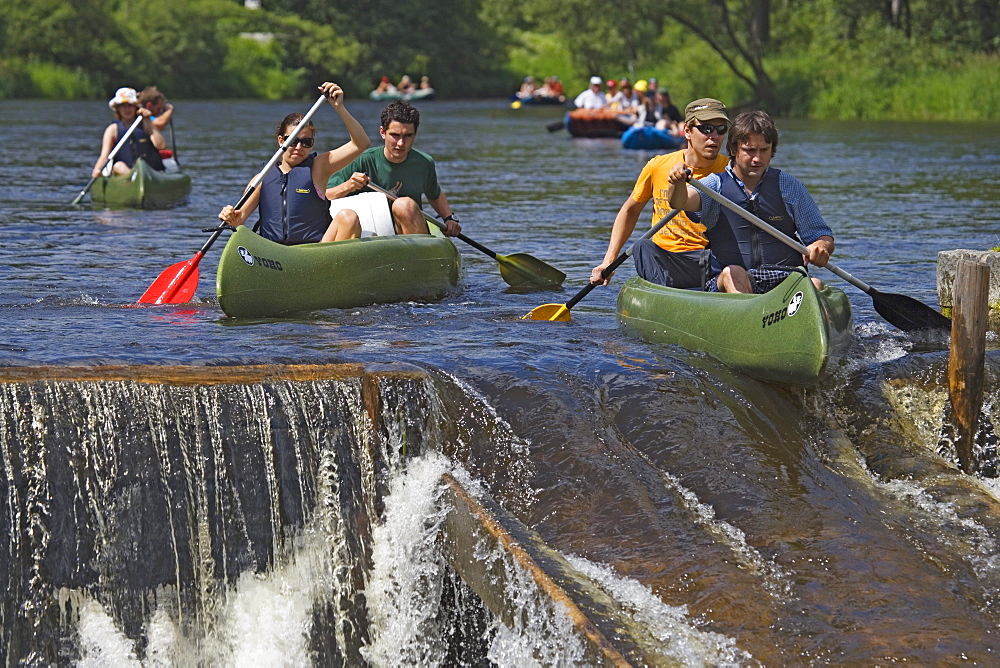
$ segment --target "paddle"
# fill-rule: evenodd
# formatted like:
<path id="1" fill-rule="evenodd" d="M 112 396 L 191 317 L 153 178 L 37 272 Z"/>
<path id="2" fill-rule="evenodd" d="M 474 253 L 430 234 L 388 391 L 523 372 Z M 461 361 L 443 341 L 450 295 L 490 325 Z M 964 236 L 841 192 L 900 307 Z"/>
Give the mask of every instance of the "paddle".
<path id="1" fill-rule="evenodd" d="M 560 120 L 549 124 L 545 128 L 550 132 L 555 132 L 560 130 L 564 128 L 565 124 L 564 120 Z"/>
<path id="2" fill-rule="evenodd" d="M 951 330 L 951 323 L 950 319 L 915 299 L 904 295 L 883 293 L 838 267 L 833 262 L 827 262 L 826 268 L 872 297 L 875 310 L 889 323 L 904 331 L 933 330 Z M 807 251 L 806 247 L 781 232 L 755 215 L 744 209 L 727 198 L 709 189 L 695 178 L 688 182 L 698 190 L 792 248 L 805 255 Z"/>
<path id="3" fill-rule="evenodd" d="M 167 121 L 170 127 L 170 131 L 172 150 L 172 157 L 177 165 L 180 166 L 177 156 L 176 144 L 173 123 L 172 122 L 172 117 Z"/>
<path id="4" fill-rule="evenodd" d="M 101 169 L 101 173 L 111 160 L 112 161 L 117 153 L 142 121 L 143 117 L 138 114 L 135 120 L 113 148 Z M 100 174 L 97 176 L 92 177 L 88 183 L 71 203 L 71 207 L 77 205 L 93 185 Z"/>
<path id="5" fill-rule="evenodd" d="M 566 322 L 571 320 L 570 310 L 600 284 L 598 283 L 590 283 L 564 304 L 545 304 L 537 307 L 520 319 L 525 319 Z M 614 261 L 602 271 L 601 278 L 606 279 L 632 255 L 635 245 L 634 243 L 628 250 L 618 255 Z M 678 214 L 680 210 L 672 209 L 663 219 L 644 234 L 640 239 L 647 239 L 652 237 L 664 226 Z"/>
<path id="6" fill-rule="evenodd" d="M 198 264 L 225 229 L 232 229 L 226 225 L 219 225 L 203 246 L 191 259 L 179 262 L 165 269 L 141 297 L 138 303 L 161 304 L 176 304 L 188 302 L 194 294 L 199 280 Z M 325 93 L 319 97 L 312 107 L 288 136 L 263 169 L 255 176 L 234 208 L 239 210 L 260 185 L 264 175 L 280 160 L 282 155 L 295 140 L 301 128 L 305 127 L 311 118 L 326 99 Z"/>
<path id="7" fill-rule="evenodd" d="M 499 265 L 501 276 L 506 283 L 513 287 L 533 287 L 548 288 L 561 286 L 566 277 L 564 273 L 557 269 L 530 255 L 517 253 L 508 256 L 500 255 L 462 234 L 458 234 L 457 237 L 466 243 L 496 260 Z M 388 191 L 369 180 L 368 187 L 387 196 L 393 201 L 398 198 Z M 422 212 L 426 221 L 442 230 L 446 230 L 446 226 L 426 213 Z"/>

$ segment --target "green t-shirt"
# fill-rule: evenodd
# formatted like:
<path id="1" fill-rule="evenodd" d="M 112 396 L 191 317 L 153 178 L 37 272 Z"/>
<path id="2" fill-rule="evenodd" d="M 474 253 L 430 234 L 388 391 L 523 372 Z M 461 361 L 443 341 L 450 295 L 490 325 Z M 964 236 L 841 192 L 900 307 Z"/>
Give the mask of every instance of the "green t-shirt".
<path id="1" fill-rule="evenodd" d="M 373 182 L 398 197 L 409 197 L 422 205 L 422 195 L 426 195 L 429 200 L 436 200 L 442 194 L 437 178 L 434 160 L 429 155 L 412 148 L 403 163 L 392 163 L 385 156 L 382 145 L 368 148 L 350 164 L 333 175 L 328 182 L 328 187 L 334 187 L 347 181 L 354 172 L 365 172 Z"/>

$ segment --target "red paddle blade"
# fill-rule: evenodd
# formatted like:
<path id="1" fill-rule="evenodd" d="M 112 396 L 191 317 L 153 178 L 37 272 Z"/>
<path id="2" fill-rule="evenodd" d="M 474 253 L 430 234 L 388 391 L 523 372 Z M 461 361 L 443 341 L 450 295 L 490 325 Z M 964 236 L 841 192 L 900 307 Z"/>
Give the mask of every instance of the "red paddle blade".
<path id="1" fill-rule="evenodd" d="M 200 251 L 192 259 L 174 264 L 162 272 L 159 276 L 141 297 L 138 303 L 159 304 L 179 304 L 189 302 L 196 291 L 199 279 L 198 265 L 202 256 Z"/>

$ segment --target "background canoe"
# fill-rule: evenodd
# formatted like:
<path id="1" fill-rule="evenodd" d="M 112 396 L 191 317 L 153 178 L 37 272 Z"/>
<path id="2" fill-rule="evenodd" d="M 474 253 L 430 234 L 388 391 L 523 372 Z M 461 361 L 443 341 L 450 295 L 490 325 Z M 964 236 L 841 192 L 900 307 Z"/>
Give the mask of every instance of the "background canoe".
<path id="1" fill-rule="evenodd" d="M 418 89 L 411 93 L 387 92 L 381 92 L 374 90 L 369 93 L 369 99 L 373 101 L 385 101 L 400 100 L 405 101 L 428 100 L 433 99 L 436 91 L 432 88 L 425 89 Z"/>
<path id="2" fill-rule="evenodd" d="M 575 137 L 600 138 L 616 138 L 621 137 L 625 130 L 629 128 L 630 121 L 622 119 L 620 112 L 609 110 L 576 109 L 566 112 L 564 118 L 564 124 L 568 132 Z"/>
<path id="3" fill-rule="evenodd" d="M 175 207 L 186 203 L 191 190 L 191 178 L 181 171 L 158 171 L 151 168 L 145 161 L 139 158 L 129 173 L 124 175 L 102 176 L 95 181 L 91 193 L 92 203 L 110 207 L 123 208 L 160 209 Z"/>
<path id="4" fill-rule="evenodd" d="M 776 288 L 762 295 L 712 293 L 663 287 L 634 276 L 626 281 L 618 297 L 617 310 L 620 325 L 628 333 L 651 342 L 677 344 L 689 350 L 706 352 L 732 368 L 764 380 L 795 385 L 811 385 L 822 375 L 831 359 L 847 349 L 852 338 L 853 320 L 847 295 L 841 290 L 827 286 L 818 292 L 804 271 L 795 271 Z"/>
<path id="5" fill-rule="evenodd" d="M 441 298 L 459 282 L 460 256 L 453 242 L 439 234 L 372 237 L 330 243 L 287 246 L 269 241 L 242 225 L 232 234 L 221 256 L 217 273 L 217 295 L 223 311 L 230 317 L 269 317 L 291 312 L 350 307 L 402 301 L 429 301 Z"/>
<path id="6" fill-rule="evenodd" d="M 630 149 L 659 150 L 676 150 L 685 146 L 686 142 L 683 136 L 674 135 L 667 131 L 650 126 L 633 127 L 627 129 L 621 136 L 621 143 L 623 148 Z"/>

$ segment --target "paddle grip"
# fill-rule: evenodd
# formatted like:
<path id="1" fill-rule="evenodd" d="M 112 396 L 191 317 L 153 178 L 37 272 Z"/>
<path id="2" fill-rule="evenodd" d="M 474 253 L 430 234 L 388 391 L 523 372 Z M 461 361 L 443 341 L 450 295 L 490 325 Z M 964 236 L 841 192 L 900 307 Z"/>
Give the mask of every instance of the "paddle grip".
<path id="1" fill-rule="evenodd" d="M 808 250 L 805 246 L 788 236 L 750 212 L 730 200 L 724 196 L 710 189 L 696 179 L 692 179 L 688 182 L 698 190 L 766 232 L 780 241 L 804 255 L 808 255 Z M 873 291 L 871 286 L 837 266 L 832 262 L 828 261 L 825 266 L 829 270 L 836 275 L 867 293 Z"/>

